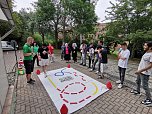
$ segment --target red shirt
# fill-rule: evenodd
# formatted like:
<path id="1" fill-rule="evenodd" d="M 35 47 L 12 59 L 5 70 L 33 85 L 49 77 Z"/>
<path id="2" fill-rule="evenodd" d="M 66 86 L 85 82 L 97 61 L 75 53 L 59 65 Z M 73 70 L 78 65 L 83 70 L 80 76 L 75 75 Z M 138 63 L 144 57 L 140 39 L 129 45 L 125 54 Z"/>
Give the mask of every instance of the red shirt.
<path id="1" fill-rule="evenodd" d="M 52 46 L 48 46 L 49 52 L 51 54 L 55 53 L 54 52 L 54 47 Z"/>
<path id="2" fill-rule="evenodd" d="M 69 54 L 69 51 L 67 46 L 66 49 L 66 54 Z"/>

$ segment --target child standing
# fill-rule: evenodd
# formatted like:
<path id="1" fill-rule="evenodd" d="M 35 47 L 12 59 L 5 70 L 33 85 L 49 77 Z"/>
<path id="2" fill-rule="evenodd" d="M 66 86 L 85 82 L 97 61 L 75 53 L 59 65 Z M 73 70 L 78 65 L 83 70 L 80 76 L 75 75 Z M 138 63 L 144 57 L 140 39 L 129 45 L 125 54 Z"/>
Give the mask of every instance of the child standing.
<path id="1" fill-rule="evenodd" d="M 54 48 L 49 42 L 48 50 L 49 48 L 49 54 L 51 63 L 55 62 L 54 59 Z"/>
<path id="2" fill-rule="evenodd" d="M 40 57 L 39 60 L 40 60 L 40 64 L 44 73 L 45 77 L 47 77 L 47 73 L 46 72 L 48 64 L 49 66 L 48 52 L 49 50 L 47 46 L 45 45 L 47 44 L 43 44 L 41 48 L 39 48 L 38 52 Z"/>
<path id="3" fill-rule="evenodd" d="M 80 65 L 86 66 L 86 60 L 87 50 L 87 46 L 84 41 L 83 42 L 80 47 L 81 53 L 81 61 Z"/>
<path id="4" fill-rule="evenodd" d="M 91 43 L 89 47 L 89 51 L 88 49 L 89 53 L 89 64 L 88 68 L 92 68 L 93 67 L 94 59 L 94 55 L 95 49 L 94 51 L 93 43 Z"/>
<path id="5" fill-rule="evenodd" d="M 64 60 L 64 51 L 65 45 L 63 41 L 61 48 L 61 61 Z"/>
<path id="6" fill-rule="evenodd" d="M 118 84 L 119 84 L 118 87 L 119 89 L 123 87 L 123 83 L 125 78 L 125 74 L 128 63 L 129 55 L 130 57 L 130 52 L 127 48 L 127 43 L 122 43 L 121 46 L 122 49 L 120 53 L 119 52 L 118 60 L 119 58 L 118 62 L 118 66 L 120 78 L 121 79 L 115 82 Z"/>
<path id="7" fill-rule="evenodd" d="M 102 48 L 100 52 L 99 51 L 99 56 L 101 59 L 101 63 L 100 67 L 101 65 L 100 72 L 98 74 L 99 77 L 97 78 L 104 78 L 104 71 L 105 65 L 106 65 L 108 61 L 107 56 L 107 49 L 106 48 Z"/>
<path id="8" fill-rule="evenodd" d="M 72 46 L 72 56 L 75 64 L 76 61 L 77 63 L 77 47 L 76 43 L 73 43 Z"/>

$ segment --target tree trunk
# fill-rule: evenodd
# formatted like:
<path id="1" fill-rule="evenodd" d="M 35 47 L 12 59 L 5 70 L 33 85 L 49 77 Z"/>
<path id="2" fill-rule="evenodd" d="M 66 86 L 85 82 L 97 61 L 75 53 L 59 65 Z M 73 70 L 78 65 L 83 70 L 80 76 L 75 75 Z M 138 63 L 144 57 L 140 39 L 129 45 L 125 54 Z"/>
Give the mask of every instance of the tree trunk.
<path id="1" fill-rule="evenodd" d="M 42 38 L 42 42 L 44 45 L 44 33 L 41 33 Z"/>
<path id="2" fill-rule="evenodd" d="M 135 56 L 135 44 L 133 44 L 133 45 L 130 51 L 131 51 L 131 58 L 134 58 Z"/>
<path id="3" fill-rule="evenodd" d="M 63 42 L 65 42 L 65 36 L 66 38 L 65 31 L 65 23 L 66 17 L 64 15 L 63 20 Z"/>
<path id="4" fill-rule="evenodd" d="M 58 48 L 58 34 L 57 25 L 55 25 L 55 47 Z"/>

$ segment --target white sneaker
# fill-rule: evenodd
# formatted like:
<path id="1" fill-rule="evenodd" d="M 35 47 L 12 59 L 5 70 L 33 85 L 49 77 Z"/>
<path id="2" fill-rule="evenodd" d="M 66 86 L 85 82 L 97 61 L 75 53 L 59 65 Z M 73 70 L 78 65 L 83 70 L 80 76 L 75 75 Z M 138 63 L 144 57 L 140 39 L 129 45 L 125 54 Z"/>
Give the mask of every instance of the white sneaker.
<path id="1" fill-rule="evenodd" d="M 90 69 L 90 72 L 94 71 L 92 70 L 94 69 Z"/>
<path id="2" fill-rule="evenodd" d="M 47 77 L 47 73 L 44 73 L 45 79 Z"/>
<path id="3" fill-rule="evenodd" d="M 97 74 L 100 72 L 98 71 L 94 72 Z"/>
<path id="4" fill-rule="evenodd" d="M 118 85 L 118 89 L 120 89 L 124 86 L 121 84 L 120 84 Z"/>
<path id="5" fill-rule="evenodd" d="M 115 82 L 117 83 L 115 84 L 120 84 L 122 82 L 119 80 Z"/>

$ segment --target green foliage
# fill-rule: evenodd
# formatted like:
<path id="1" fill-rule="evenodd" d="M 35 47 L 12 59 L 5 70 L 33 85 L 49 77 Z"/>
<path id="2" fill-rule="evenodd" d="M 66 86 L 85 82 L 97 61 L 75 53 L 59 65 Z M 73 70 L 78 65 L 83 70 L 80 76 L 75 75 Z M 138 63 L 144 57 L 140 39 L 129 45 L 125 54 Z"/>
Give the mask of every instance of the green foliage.
<path id="1" fill-rule="evenodd" d="M 109 37 L 110 36 L 116 37 L 112 40 L 117 40 L 117 38 L 118 38 L 124 41 L 128 40 L 131 42 L 130 47 L 130 49 L 132 53 L 132 57 L 134 57 L 135 51 L 139 49 L 142 49 L 142 43 L 147 40 L 151 40 L 151 36 L 152 24 L 152 4 L 151 0 L 118 0 L 116 4 L 111 3 L 112 7 L 109 8 L 106 12 L 108 13 L 108 17 L 105 18 L 112 20 L 112 22 L 108 24 L 107 28 L 108 30 L 107 32 Z M 120 36 L 122 37 L 119 37 Z"/>
<path id="2" fill-rule="evenodd" d="M 138 31 L 135 33 L 130 33 L 132 34 L 128 35 L 128 39 L 129 39 L 131 43 L 130 42 L 130 47 L 132 50 L 132 55 L 130 56 L 134 57 L 135 53 L 135 51 L 139 50 L 143 50 L 143 46 L 144 42 L 148 41 L 152 41 L 152 30 L 150 31 Z"/>
<path id="3" fill-rule="evenodd" d="M 69 12 L 71 16 L 74 20 L 74 25 L 75 23 L 74 29 L 77 33 L 82 34 L 89 33 L 89 32 L 91 33 L 94 29 L 95 24 L 97 20 L 97 16 L 95 14 L 95 6 L 93 4 L 85 2 L 81 0 L 67 0 L 67 1 Z"/>
<path id="4" fill-rule="evenodd" d="M 37 44 L 41 46 L 43 44 L 42 41 L 42 36 L 39 34 L 37 33 L 33 35 L 34 41 L 38 43 Z M 52 40 L 45 36 L 45 42 L 43 43 L 46 43 L 48 45 L 50 42 L 52 45 L 56 45 L 55 44 L 54 40 Z"/>

